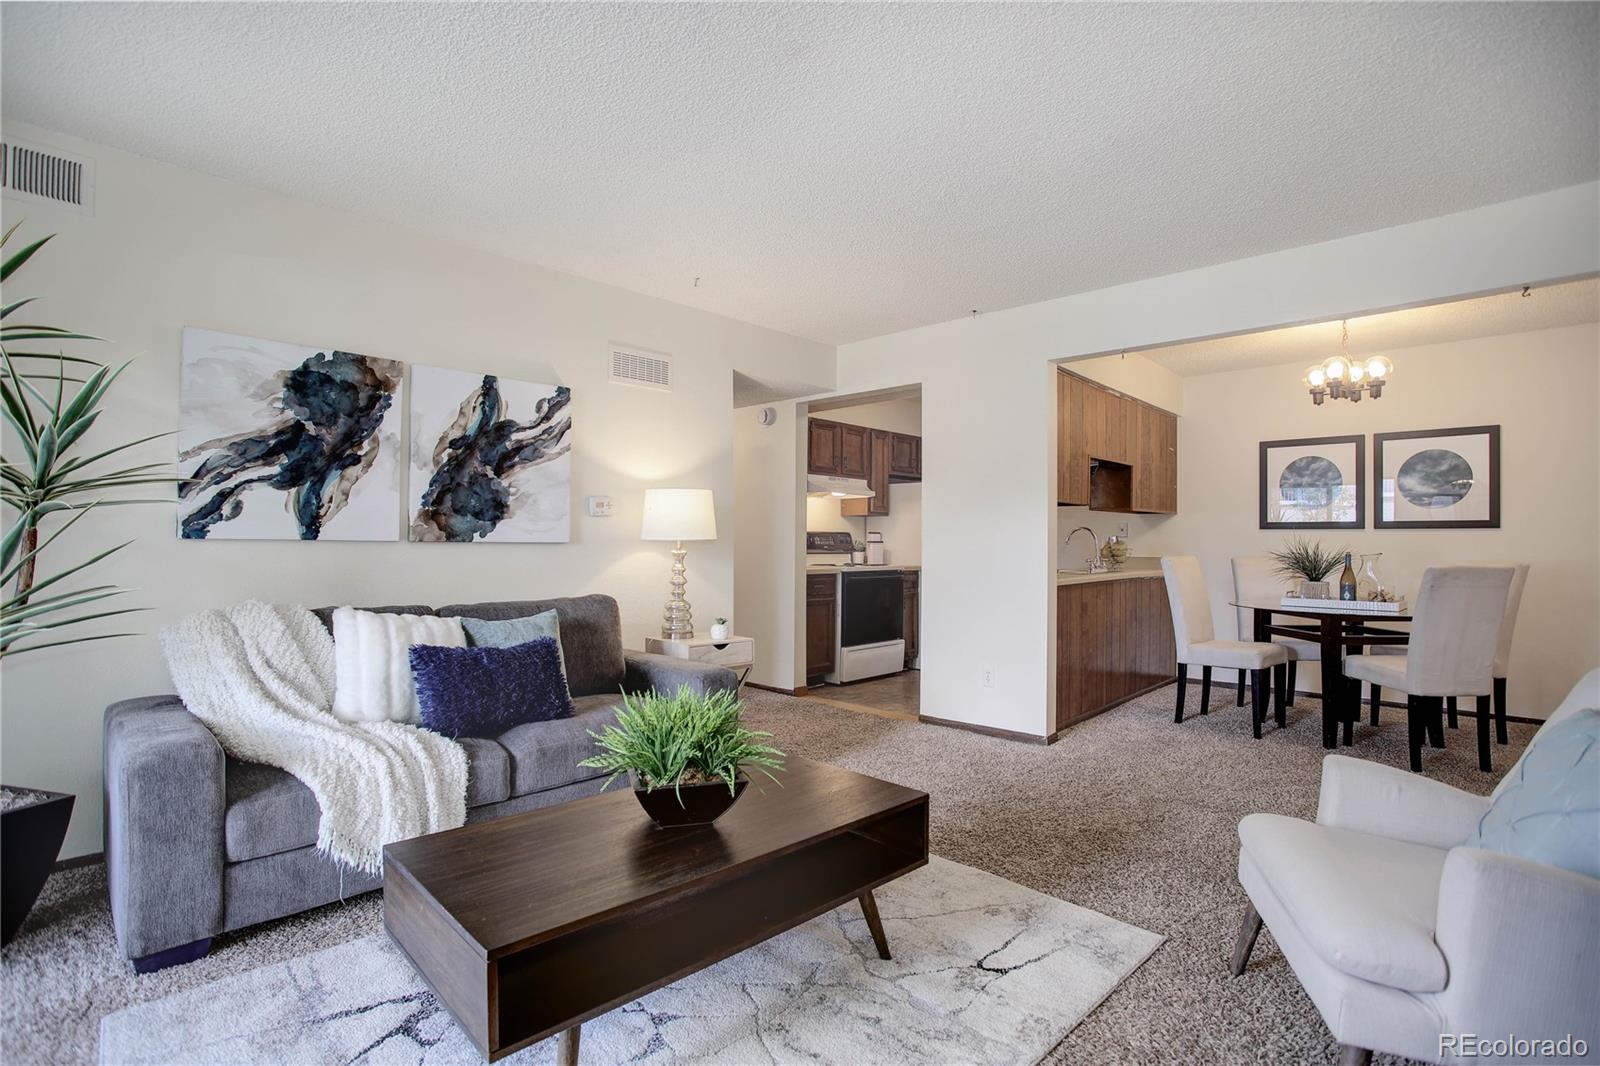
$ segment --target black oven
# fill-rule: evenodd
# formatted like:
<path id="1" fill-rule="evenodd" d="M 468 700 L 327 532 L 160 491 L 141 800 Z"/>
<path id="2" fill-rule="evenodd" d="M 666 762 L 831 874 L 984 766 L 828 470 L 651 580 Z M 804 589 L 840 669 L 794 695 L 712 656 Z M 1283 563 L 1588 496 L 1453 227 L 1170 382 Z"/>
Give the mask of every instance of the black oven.
<path id="1" fill-rule="evenodd" d="M 903 639 L 903 580 L 901 571 L 893 570 L 881 572 L 849 570 L 841 573 L 841 646 L 848 648 Z"/>

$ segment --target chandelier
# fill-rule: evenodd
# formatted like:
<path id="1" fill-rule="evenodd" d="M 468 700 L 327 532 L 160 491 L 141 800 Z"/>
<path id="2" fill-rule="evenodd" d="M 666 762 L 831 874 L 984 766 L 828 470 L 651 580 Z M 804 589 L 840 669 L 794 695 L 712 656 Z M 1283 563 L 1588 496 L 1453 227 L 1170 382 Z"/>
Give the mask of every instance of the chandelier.
<path id="1" fill-rule="evenodd" d="M 1386 357 L 1379 355 L 1362 360 L 1351 359 L 1348 352 L 1348 321 L 1341 323 L 1341 352 L 1309 368 L 1303 378 L 1315 405 L 1322 405 L 1325 398 L 1342 399 L 1359 402 L 1366 393 L 1376 399 L 1381 397 L 1383 388 L 1392 374 L 1394 364 Z"/>

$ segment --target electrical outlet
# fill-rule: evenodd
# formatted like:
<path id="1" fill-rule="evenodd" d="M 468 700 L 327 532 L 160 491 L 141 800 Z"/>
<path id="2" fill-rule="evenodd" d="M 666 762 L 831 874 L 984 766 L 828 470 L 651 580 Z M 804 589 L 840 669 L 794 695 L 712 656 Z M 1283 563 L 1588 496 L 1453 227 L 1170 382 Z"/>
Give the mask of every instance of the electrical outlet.
<path id="1" fill-rule="evenodd" d="M 1116 528 L 1116 535 L 1125 540 L 1129 537 L 1129 523 L 1125 522 L 1119 522 Z"/>
<path id="2" fill-rule="evenodd" d="M 986 688 L 994 688 L 994 672 L 992 668 L 985 668 L 982 672 L 982 685 Z"/>

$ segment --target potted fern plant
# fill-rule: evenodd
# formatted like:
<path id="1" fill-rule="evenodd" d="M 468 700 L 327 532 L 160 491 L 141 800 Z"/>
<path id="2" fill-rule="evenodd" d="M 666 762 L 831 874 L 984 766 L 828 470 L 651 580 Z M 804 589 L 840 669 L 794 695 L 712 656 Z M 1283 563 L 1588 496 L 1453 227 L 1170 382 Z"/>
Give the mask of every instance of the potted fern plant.
<path id="1" fill-rule="evenodd" d="M 710 824 L 735 803 L 748 785 L 747 766 L 776 781 L 773 771 L 782 769 L 784 753 L 764 743 L 771 734 L 748 730 L 741 723 L 742 705 L 733 692 L 697 693 L 684 686 L 671 696 L 655 692 L 625 696 L 615 724 L 600 733 L 589 732 L 601 751 L 578 765 L 610 772 L 605 788 L 621 775 L 628 775 L 639 803 L 658 826 L 665 828 Z"/>
<path id="2" fill-rule="evenodd" d="M 1329 588 L 1324 580 L 1329 573 L 1343 564 L 1344 550 L 1325 550 L 1319 541 L 1310 541 L 1299 536 L 1289 540 L 1282 550 L 1271 553 L 1272 558 L 1278 563 L 1277 572 L 1285 577 L 1298 580 L 1296 587 L 1297 594 L 1308 599 L 1329 599 Z"/>
<path id="3" fill-rule="evenodd" d="M 105 603 L 131 591 L 102 581 L 83 585 L 74 579 L 131 543 L 127 541 L 48 574 L 39 572 L 40 557 L 63 533 L 98 508 L 124 504 L 172 501 L 127 498 L 124 491 L 179 480 L 160 471 L 166 464 L 154 463 L 107 469 L 104 461 L 166 433 L 108 447 L 97 441 L 91 454 L 83 442 L 102 412 L 107 394 L 128 363 L 114 367 L 63 352 L 33 350 L 63 342 L 96 339 L 63 327 L 17 323 L 12 316 L 36 297 L 6 302 L 0 309 L 0 413 L 23 454 L 0 458 L 0 500 L 10 512 L 0 544 L 0 660 L 39 650 L 130 635 L 100 630 L 105 620 L 144 609 Z M 10 941 L 33 906 L 64 841 L 74 802 L 72 794 L 0 785 L 0 943 Z M 0 283 L 10 284 L 15 273 L 52 239 L 46 235 L 0 260 Z M 9 244 L 17 228 L 14 224 L 0 239 L 0 250 Z"/>

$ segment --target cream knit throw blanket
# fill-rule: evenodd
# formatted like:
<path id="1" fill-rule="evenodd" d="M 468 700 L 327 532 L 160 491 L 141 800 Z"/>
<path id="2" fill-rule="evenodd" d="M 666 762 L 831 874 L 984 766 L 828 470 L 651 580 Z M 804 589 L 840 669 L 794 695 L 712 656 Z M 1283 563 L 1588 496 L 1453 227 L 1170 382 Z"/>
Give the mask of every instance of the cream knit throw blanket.
<path id="1" fill-rule="evenodd" d="M 311 789 L 322 809 L 316 847 L 335 859 L 366 872 L 380 872 L 384 844 L 463 825 L 468 768 L 465 752 L 458 744 L 437 734 L 397 722 L 345 723 L 331 716 L 335 677 L 333 637 L 307 608 L 249 601 L 227 609 L 201 611 L 162 631 L 161 642 L 174 683 L 188 710 L 211 730 L 229 756 L 285 769 Z"/>

